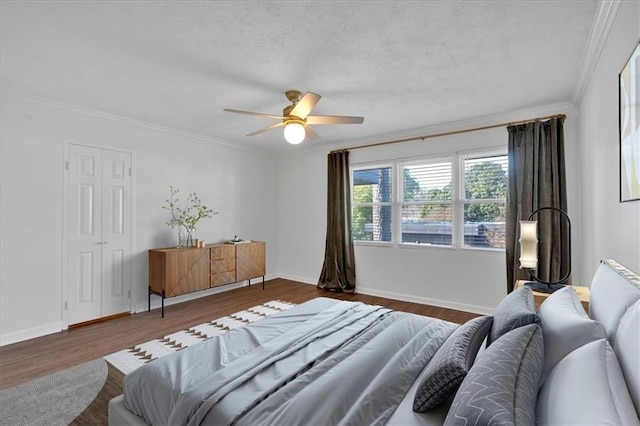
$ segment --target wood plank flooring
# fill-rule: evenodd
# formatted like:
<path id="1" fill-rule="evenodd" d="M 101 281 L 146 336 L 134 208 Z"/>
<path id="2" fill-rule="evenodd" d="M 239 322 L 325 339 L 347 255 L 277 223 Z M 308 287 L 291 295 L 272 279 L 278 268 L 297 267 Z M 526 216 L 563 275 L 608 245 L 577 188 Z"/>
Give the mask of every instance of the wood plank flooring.
<path id="1" fill-rule="evenodd" d="M 317 297 L 329 297 L 385 306 L 395 310 L 404 311 L 461 323 L 477 316 L 471 313 L 359 294 L 354 295 L 323 291 L 314 286 L 284 279 L 268 280 L 264 291 L 258 284 L 165 307 L 165 319 L 161 318 L 159 309 L 109 320 L 14 344 L 0 347 L 0 389 L 8 387 L 125 349 L 150 340 L 234 313 L 271 300 L 281 300 L 298 304 Z"/>

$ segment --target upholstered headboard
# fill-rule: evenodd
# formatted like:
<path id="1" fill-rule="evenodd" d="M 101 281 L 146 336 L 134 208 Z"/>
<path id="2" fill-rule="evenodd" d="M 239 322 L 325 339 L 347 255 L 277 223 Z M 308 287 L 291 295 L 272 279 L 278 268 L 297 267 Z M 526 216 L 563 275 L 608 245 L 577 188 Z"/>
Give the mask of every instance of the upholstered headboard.
<path id="1" fill-rule="evenodd" d="M 591 286 L 590 316 L 604 325 L 607 333 L 607 337 L 616 354 L 637 412 L 640 413 L 640 276 L 634 272 L 613 260 L 607 259 L 602 261 L 593 279 Z"/>
<path id="2" fill-rule="evenodd" d="M 591 283 L 590 316 L 604 325 L 607 332 L 607 338 L 615 348 L 616 333 L 620 321 L 629 308 L 640 298 L 640 276 L 612 259 L 604 259 L 601 263 Z"/>

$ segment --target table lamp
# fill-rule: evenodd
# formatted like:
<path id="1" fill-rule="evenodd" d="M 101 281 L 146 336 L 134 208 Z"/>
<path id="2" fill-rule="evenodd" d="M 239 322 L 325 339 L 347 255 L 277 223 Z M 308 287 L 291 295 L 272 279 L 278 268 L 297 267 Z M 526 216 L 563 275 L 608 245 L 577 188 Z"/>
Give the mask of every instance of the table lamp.
<path id="1" fill-rule="evenodd" d="M 526 221 L 520 221 L 520 256 L 519 260 L 521 269 L 529 269 L 530 278 L 535 281 L 524 283 L 534 291 L 548 293 L 552 293 L 563 287 L 562 285 L 568 278 L 571 272 L 571 223 L 567 214 L 560 209 L 553 207 L 543 207 L 535 210 L 531 213 Z M 537 229 L 537 221 L 532 220 L 536 214 L 545 210 L 550 210 L 558 213 L 568 222 L 568 238 L 569 242 L 568 246 L 569 262 L 568 271 L 560 280 L 548 282 L 539 278 L 534 274 L 533 270 L 537 269 L 538 260 L 537 251 L 538 242 Z"/>

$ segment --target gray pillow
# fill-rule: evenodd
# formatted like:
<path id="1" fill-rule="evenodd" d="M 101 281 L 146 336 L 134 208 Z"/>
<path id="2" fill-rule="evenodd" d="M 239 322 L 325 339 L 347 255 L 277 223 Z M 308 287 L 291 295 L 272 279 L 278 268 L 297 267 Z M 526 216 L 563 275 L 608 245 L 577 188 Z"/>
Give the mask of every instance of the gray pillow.
<path id="1" fill-rule="evenodd" d="M 533 323 L 540 323 L 540 318 L 536 313 L 534 297 L 531 289 L 525 286 L 518 289 L 507 295 L 499 304 L 495 309 L 493 324 L 487 339 L 487 347 L 504 334 L 516 328 Z"/>
<path id="2" fill-rule="evenodd" d="M 416 391 L 413 406 L 413 410 L 417 412 L 425 412 L 433 409 L 454 393 L 459 387 L 474 361 L 481 345 L 488 333 L 493 320 L 491 316 L 481 316 L 468 321 L 456 329 L 442 345 L 427 365 L 424 379 Z"/>
<path id="3" fill-rule="evenodd" d="M 543 366 L 544 347 L 541 327 L 536 324 L 530 324 L 513 330 L 505 334 L 488 348 L 473 366 L 463 381 L 455 396 L 445 421 L 444 425 L 534 425 L 536 400 Z"/>

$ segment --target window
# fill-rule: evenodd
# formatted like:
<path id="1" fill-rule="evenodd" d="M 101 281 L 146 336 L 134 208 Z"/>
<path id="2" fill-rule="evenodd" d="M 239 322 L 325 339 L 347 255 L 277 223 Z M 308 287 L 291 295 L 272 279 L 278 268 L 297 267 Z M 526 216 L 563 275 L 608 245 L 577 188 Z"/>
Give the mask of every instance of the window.
<path id="1" fill-rule="evenodd" d="M 401 165 L 402 181 L 402 203 L 401 224 L 402 234 L 401 243 L 425 243 L 452 246 L 452 221 L 453 217 L 452 192 L 452 180 L 453 164 L 451 160 L 437 160 L 428 162 Z"/>
<path id="2" fill-rule="evenodd" d="M 390 166 L 383 167 L 355 170 L 352 174 L 352 213 L 353 235 L 354 241 L 392 242 L 392 187 L 392 170 Z"/>
<path id="3" fill-rule="evenodd" d="M 352 169 L 352 209 L 353 239 L 357 242 L 367 241 L 387 243 L 479 248 L 505 248 L 505 224 L 508 160 L 504 153 L 483 152 L 455 154 L 445 157 L 403 160 L 389 165 L 371 165 Z M 397 192 L 392 180 L 397 175 Z"/>
<path id="4" fill-rule="evenodd" d="M 505 248 L 506 201 L 507 191 L 507 174 L 508 160 L 506 155 L 471 157 L 464 158 L 463 175 L 463 191 L 464 197 L 462 201 L 464 208 L 464 246 L 471 247 L 482 247 Z"/>

